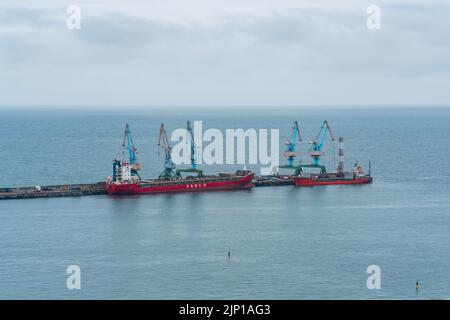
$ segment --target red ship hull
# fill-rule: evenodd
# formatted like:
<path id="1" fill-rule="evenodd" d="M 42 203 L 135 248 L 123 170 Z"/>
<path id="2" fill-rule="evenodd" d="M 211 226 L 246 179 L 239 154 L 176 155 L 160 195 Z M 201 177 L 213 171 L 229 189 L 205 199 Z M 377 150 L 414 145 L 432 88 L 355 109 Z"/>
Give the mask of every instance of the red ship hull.
<path id="1" fill-rule="evenodd" d="M 358 177 L 354 179 L 350 180 L 335 178 L 328 179 L 324 178 L 312 178 L 298 177 L 294 179 L 295 185 L 300 187 L 307 186 L 311 186 L 334 185 L 354 185 L 372 183 L 372 177 L 368 176 L 363 177 Z"/>
<path id="2" fill-rule="evenodd" d="M 254 174 L 250 174 L 240 177 L 236 176 L 230 179 L 210 178 L 206 177 L 204 178 L 188 179 L 168 181 L 146 180 L 134 183 L 110 184 L 106 184 L 106 191 L 111 195 L 122 195 L 145 194 L 163 193 L 186 192 L 212 191 L 223 190 L 251 189 L 254 185 L 252 181 Z"/>

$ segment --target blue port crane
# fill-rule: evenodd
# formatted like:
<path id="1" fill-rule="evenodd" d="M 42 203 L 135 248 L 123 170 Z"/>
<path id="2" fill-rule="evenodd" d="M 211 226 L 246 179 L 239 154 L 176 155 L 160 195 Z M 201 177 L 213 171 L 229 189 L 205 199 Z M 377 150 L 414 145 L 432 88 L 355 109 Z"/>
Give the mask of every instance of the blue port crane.
<path id="1" fill-rule="evenodd" d="M 112 181 L 117 181 L 121 175 L 121 171 L 122 165 L 126 164 L 124 152 L 127 152 L 129 157 L 127 165 L 130 167 L 131 175 L 136 178 L 141 179 L 138 172 L 141 168 L 141 165 L 137 161 L 136 155 L 138 151 L 134 144 L 129 124 L 127 123 L 125 126 L 124 135 L 122 145 L 123 150 L 122 155 L 122 160 L 113 159 L 113 172 Z"/>
<path id="2" fill-rule="evenodd" d="M 137 159 L 136 155 L 138 151 L 134 145 L 133 139 L 131 133 L 130 127 L 128 123 L 125 125 L 124 136 L 122 146 L 124 149 L 128 151 L 129 157 L 129 164 L 133 165 L 137 164 Z"/>
<path id="3" fill-rule="evenodd" d="M 187 121 L 186 134 L 187 132 L 186 143 L 190 143 L 190 152 L 191 168 L 178 169 L 176 172 L 176 177 L 178 178 L 182 178 L 181 173 L 195 173 L 199 176 L 203 176 L 203 171 L 200 169 L 198 169 L 198 164 L 196 160 L 196 146 L 195 142 L 193 129 L 190 121 Z"/>
<path id="4" fill-rule="evenodd" d="M 310 141 L 311 146 L 309 150 L 309 153 L 312 158 L 313 162 L 313 166 L 319 167 L 320 158 L 325 154 L 323 150 L 325 139 L 327 135 L 327 132 L 330 136 L 332 141 L 334 141 L 335 140 L 330 126 L 327 120 L 325 120 L 322 125 L 319 132 L 314 140 Z"/>
<path id="5" fill-rule="evenodd" d="M 161 123 L 158 147 L 162 149 L 164 153 L 165 160 L 164 167 L 164 171 L 160 174 L 159 179 L 166 180 L 172 180 L 178 178 L 178 176 L 175 170 L 176 167 L 172 159 L 172 154 L 171 156 L 172 149 L 169 143 L 169 142 L 165 128 L 165 127 L 163 123 Z"/>
<path id="6" fill-rule="evenodd" d="M 141 165 L 138 163 L 136 153 L 137 155 L 138 151 L 134 144 L 129 124 L 126 124 L 124 132 L 124 136 L 122 145 L 123 149 L 127 151 L 129 156 L 129 164 L 131 171 L 131 175 L 140 179 L 140 177 L 138 171 L 141 170 Z M 114 166 L 118 166 L 118 169 L 121 165 L 122 164 L 118 163 Z"/>
<path id="7" fill-rule="evenodd" d="M 300 144 L 302 140 L 302 138 L 300 132 L 299 126 L 297 121 L 294 121 L 294 125 L 291 129 L 291 138 L 286 141 L 287 148 L 284 154 L 284 155 L 287 159 L 288 163 L 288 167 L 293 168 L 295 159 L 297 157 L 298 153 L 297 151 L 296 153 L 296 146 L 297 140 Z"/>

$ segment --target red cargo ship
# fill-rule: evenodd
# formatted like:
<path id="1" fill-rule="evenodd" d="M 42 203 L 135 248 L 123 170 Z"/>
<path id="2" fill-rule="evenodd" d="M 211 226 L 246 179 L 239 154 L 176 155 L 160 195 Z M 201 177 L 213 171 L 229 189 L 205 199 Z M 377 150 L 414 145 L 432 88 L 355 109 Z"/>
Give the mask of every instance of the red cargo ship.
<path id="1" fill-rule="evenodd" d="M 111 176 L 106 183 L 106 189 L 109 195 L 115 195 L 147 194 L 158 193 L 189 192 L 224 190 L 251 189 L 254 185 L 252 181 L 254 174 L 248 171 L 240 170 L 235 173 L 229 174 L 221 174 L 214 176 L 201 176 L 189 177 L 181 179 L 166 180 L 156 179 L 143 179 L 143 180 L 132 178 L 130 180 L 128 175 L 122 175 L 114 180 Z M 127 164 L 121 166 L 124 172 L 127 172 Z"/>
<path id="2" fill-rule="evenodd" d="M 338 185 L 359 184 L 366 184 L 372 182 L 372 177 L 370 176 L 356 177 L 349 179 L 342 177 L 337 177 L 329 176 L 327 177 L 298 177 L 294 178 L 294 184 L 297 186 L 310 186 L 333 185 Z"/>
<path id="3" fill-rule="evenodd" d="M 302 174 L 294 178 L 294 184 L 297 186 L 312 186 L 331 185 L 335 185 L 364 184 L 371 183 L 373 179 L 370 175 L 370 170 L 368 174 L 364 174 L 364 169 L 360 166 L 355 167 L 353 171 L 344 172 L 336 173 L 327 173 L 324 166 L 320 166 L 322 169 L 321 173 L 316 175 L 310 173 L 306 174 Z"/>
<path id="4" fill-rule="evenodd" d="M 220 173 L 217 175 L 203 175 L 203 171 L 197 168 L 197 164 L 195 160 L 195 147 L 193 131 L 189 121 L 187 123 L 187 131 L 191 140 L 191 162 L 192 168 L 175 170 L 175 165 L 172 160 L 171 153 L 172 148 L 170 147 L 166 132 L 163 124 L 161 124 L 159 141 L 158 145 L 162 148 L 165 154 L 165 167 L 158 179 L 141 179 L 138 173 L 141 167 L 136 158 L 137 150 L 133 141 L 128 123 L 125 128 L 124 137 L 122 146 L 129 154 L 129 162 L 117 160 L 113 160 L 113 175 L 107 178 L 106 187 L 107 194 L 114 195 L 149 194 L 156 193 L 189 192 L 224 190 L 250 189 L 254 186 L 253 181 L 254 173 L 247 170 L 239 170 L 234 173 Z M 181 173 L 196 173 L 198 176 L 190 176 L 183 178 Z"/>

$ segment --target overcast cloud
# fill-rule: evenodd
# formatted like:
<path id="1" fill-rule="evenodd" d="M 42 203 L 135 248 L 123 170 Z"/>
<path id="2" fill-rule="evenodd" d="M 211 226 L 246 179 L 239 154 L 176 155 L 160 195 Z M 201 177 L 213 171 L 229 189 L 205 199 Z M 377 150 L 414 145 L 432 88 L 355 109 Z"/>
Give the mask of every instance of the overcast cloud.
<path id="1" fill-rule="evenodd" d="M 0 3 L 0 106 L 30 105 L 49 106 L 183 106 L 239 106 L 380 105 L 450 105 L 450 9 L 446 1 L 364 1 L 220 0 L 94 1 L 7 1 Z M 380 5 L 382 12 L 382 30 L 375 31 L 366 29 L 366 8 L 372 4 Z M 66 9 L 69 4 L 78 4 L 82 11 L 81 30 L 67 30 L 66 25 Z"/>

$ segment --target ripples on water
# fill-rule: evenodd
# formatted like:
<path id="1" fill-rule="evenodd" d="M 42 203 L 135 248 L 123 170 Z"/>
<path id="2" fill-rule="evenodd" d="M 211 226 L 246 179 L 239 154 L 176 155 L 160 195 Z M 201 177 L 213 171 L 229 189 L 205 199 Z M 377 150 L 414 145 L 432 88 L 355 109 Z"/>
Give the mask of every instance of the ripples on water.
<path id="1" fill-rule="evenodd" d="M 450 170 L 448 159 L 450 128 L 450 111 L 433 109 L 329 111 L 251 112 L 236 119 L 232 114 L 219 114 L 196 111 L 190 120 L 204 120 L 204 128 L 279 128 L 282 142 L 287 137 L 292 120 L 298 118 L 305 140 L 316 133 L 326 113 L 336 135 L 344 135 L 347 165 L 352 165 L 357 158 L 364 165 L 370 158 L 375 179 L 371 186 L 340 186 L 300 189 L 292 187 L 262 188 L 246 191 L 112 198 L 97 196 L 79 198 L 0 201 L 0 298 L 265 298 L 271 299 L 324 298 L 450 298 L 450 231 L 449 192 Z M 159 122 L 164 121 L 168 130 L 184 126 L 186 118 L 175 112 L 121 114 L 113 112 L 24 112 L 1 111 L 0 126 L 1 186 L 100 181 L 110 174 L 111 160 L 120 150 L 122 126 L 126 120 L 131 124 L 136 144 L 141 150 L 140 158 L 144 166 L 143 176 L 156 176 L 161 169 L 156 150 Z M 79 264 L 82 270 L 82 291 L 70 291 L 65 288 L 65 268 L 70 264 Z M 380 265 L 382 272 L 382 290 L 368 290 L 366 268 L 372 264 Z M 414 283 L 418 278 L 422 288 L 417 296 Z M 227 259 L 227 249 L 231 247 L 231 261 Z M 219 171 L 224 167 L 213 167 L 206 170 Z M 333 159 L 327 157 L 328 165 L 333 166 Z"/>

